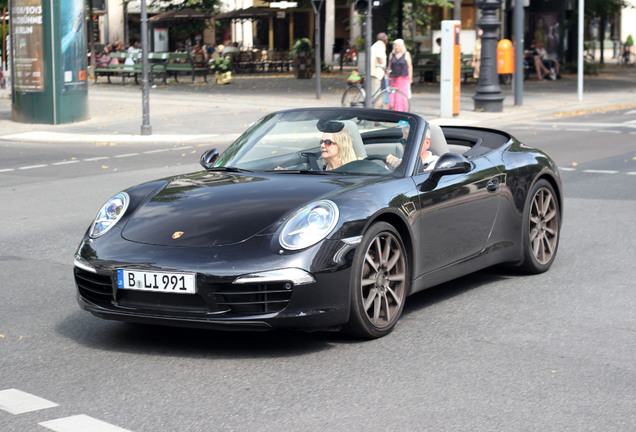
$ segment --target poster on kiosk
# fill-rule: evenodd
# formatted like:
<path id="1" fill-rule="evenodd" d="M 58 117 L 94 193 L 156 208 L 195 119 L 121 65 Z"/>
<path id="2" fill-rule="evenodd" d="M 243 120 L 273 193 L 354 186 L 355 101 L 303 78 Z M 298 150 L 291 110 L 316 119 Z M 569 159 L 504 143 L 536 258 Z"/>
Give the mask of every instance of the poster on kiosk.
<path id="1" fill-rule="evenodd" d="M 458 20 L 448 20 L 442 21 L 441 64 L 441 76 L 440 95 L 441 117 L 451 117 L 459 114 L 460 106 L 460 94 L 461 84 L 460 80 L 461 74 L 461 55 L 460 44 L 461 22 Z"/>

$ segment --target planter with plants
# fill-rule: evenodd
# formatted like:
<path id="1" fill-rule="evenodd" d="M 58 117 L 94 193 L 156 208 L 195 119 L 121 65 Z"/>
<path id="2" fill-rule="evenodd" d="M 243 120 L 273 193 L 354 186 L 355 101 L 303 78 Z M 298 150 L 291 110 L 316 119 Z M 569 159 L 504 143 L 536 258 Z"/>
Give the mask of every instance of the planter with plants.
<path id="1" fill-rule="evenodd" d="M 208 62 L 211 71 L 215 73 L 216 82 L 220 85 L 223 84 L 229 84 L 232 79 L 232 73 L 231 60 L 228 58 L 216 58 L 218 59 L 213 59 Z"/>
<path id="2" fill-rule="evenodd" d="M 295 66 L 296 78 L 301 79 L 308 79 L 312 77 L 313 69 L 313 49 L 310 40 L 307 38 L 296 39 L 293 45 L 293 49 L 290 51 L 290 55 L 294 60 Z"/>

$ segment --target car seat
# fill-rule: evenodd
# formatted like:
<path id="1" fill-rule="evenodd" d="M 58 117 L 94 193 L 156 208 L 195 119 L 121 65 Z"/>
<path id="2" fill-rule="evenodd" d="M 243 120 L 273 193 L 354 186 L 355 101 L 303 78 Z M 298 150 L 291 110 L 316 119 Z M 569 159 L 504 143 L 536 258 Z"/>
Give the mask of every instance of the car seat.
<path id="1" fill-rule="evenodd" d="M 357 126 L 354 121 L 350 120 L 340 120 L 344 124 L 344 128 L 348 131 L 352 138 L 353 148 L 357 158 L 359 159 L 366 159 L 367 155 L 361 135 Z"/>
<path id="2" fill-rule="evenodd" d="M 436 124 L 428 123 L 429 128 L 431 132 L 431 140 L 430 144 L 429 151 L 434 155 L 440 156 L 450 151 L 443 132 L 440 126 Z"/>

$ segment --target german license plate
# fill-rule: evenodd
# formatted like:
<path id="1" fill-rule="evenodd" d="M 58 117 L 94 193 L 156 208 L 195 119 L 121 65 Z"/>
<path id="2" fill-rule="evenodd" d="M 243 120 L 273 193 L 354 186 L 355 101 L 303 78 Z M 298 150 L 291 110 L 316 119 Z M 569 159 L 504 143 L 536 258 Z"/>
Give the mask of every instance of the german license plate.
<path id="1" fill-rule="evenodd" d="M 196 294 L 195 274 L 189 273 L 157 272 L 117 269 L 117 284 L 120 289 L 124 289 L 155 292 L 181 294 Z"/>

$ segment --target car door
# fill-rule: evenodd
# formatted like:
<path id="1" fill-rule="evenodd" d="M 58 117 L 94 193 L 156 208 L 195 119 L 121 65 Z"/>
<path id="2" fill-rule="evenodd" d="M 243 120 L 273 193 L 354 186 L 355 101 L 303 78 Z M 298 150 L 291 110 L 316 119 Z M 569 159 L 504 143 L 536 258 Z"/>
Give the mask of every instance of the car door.
<path id="1" fill-rule="evenodd" d="M 418 276 L 443 267 L 477 254 L 483 250 L 492 231 L 498 210 L 500 197 L 500 187 L 503 177 L 496 167 L 486 157 L 480 157 L 470 161 L 470 170 L 466 173 L 443 175 L 436 184 L 431 184 L 431 172 L 425 172 L 413 177 L 419 192 L 420 209 L 417 224 L 420 231 L 420 248 L 419 252 L 420 272 Z"/>

